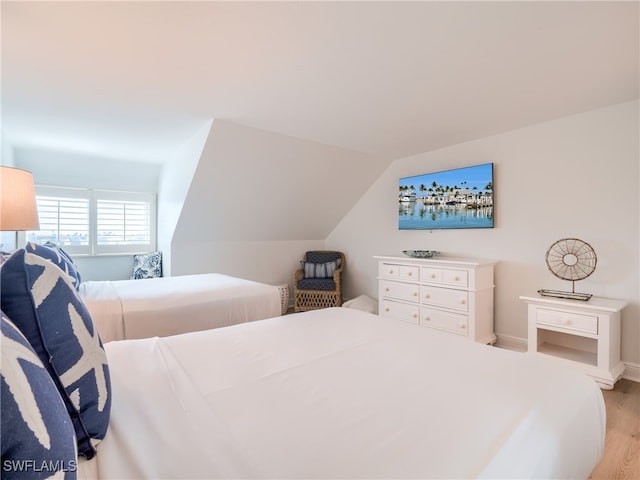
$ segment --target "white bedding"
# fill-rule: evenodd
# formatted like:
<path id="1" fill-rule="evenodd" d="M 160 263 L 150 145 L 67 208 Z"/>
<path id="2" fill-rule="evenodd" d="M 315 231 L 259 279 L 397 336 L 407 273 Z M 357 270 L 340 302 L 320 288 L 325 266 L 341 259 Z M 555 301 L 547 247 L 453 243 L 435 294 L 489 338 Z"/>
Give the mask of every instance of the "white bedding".
<path id="1" fill-rule="evenodd" d="M 156 336 L 161 337 L 208 329 L 277 316 L 281 314 L 281 305 L 278 287 L 225 275 L 216 273 L 135 280 L 107 281 L 87 281 L 80 284 L 80 295 L 83 299 L 101 336 L 103 343 L 115 340 L 146 338 Z"/>
<path id="2" fill-rule="evenodd" d="M 592 379 L 553 360 L 482 345 L 422 327 L 351 309 L 335 308 L 291 315 L 224 328 L 169 337 L 108 343 L 106 347 L 111 370 L 113 399 L 110 428 L 94 460 L 80 462 L 80 478 L 440 478 L 587 478 L 604 450 L 605 412 L 602 394 Z"/>

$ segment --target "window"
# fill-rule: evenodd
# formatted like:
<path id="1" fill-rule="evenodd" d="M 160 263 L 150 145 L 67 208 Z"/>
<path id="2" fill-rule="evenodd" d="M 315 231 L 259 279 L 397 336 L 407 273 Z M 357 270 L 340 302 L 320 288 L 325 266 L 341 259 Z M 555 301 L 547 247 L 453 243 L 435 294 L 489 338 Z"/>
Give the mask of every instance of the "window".
<path id="1" fill-rule="evenodd" d="M 41 243 L 48 241 L 61 245 L 71 254 L 82 254 L 91 255 L 146 252 L 155 250 L 155 195 L 150 193 L 126 192 L 58 187 L 36 186 L 36 197 L 41 230 L 26 232 L 26 240 Z"/>

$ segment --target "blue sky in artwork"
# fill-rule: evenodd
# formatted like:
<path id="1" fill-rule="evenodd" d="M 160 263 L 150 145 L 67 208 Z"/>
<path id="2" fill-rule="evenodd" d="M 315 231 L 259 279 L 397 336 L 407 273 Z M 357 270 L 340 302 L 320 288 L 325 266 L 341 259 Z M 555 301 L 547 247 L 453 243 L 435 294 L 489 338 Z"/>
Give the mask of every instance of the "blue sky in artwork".
<path id="1" fill-rule="evenodd" d="M 488 183 L 492 182 L 492 175 L 493 163 L 478 165 L 438 172 L 429 173 L 415 176 L 400 178 L 399 183 L 399 187 L 408 186 L 413 186 L 418 193 L 420 186 L 423 183 L 427 188 L 431 187 L 434 181 L 440 186 L 446 186 L 472 189 L 477 186 L 477 191 L 483 191 Z M 461 183 L 466 181 L 466 184 Z"/>

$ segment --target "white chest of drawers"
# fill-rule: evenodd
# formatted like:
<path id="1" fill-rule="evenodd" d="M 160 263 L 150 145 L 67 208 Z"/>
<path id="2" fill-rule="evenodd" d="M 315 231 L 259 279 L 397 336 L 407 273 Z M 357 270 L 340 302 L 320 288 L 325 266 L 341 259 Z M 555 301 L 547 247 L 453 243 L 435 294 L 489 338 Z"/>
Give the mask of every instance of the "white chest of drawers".
<path id="1" fill-rule="evenodd" d="M 628 302 L 619 300 L 594 297 L 587 301 L 563 299 L 551 297 L 529 296 L 523 296 L 519 298 L 528 304 L 528 352 L 548 355 L 560 358 L 583 370 L 598 382 L 604 389 L 611 389 L 624 372 L 624 364 L 620 359 L 620 328 L 621 312 Z"/>
<path id="2" fill-rule="evenodd" d="M 494 343 L 496 339 L 493 327 L 493 294 L 494 286 L 493 275 L 495 262 L 441 257 L 425 259 L 391 256 L 374 256 L 378 261 L 378 298 L 380 315 L 410 322 L 456 334 L 480 343 Z"/>

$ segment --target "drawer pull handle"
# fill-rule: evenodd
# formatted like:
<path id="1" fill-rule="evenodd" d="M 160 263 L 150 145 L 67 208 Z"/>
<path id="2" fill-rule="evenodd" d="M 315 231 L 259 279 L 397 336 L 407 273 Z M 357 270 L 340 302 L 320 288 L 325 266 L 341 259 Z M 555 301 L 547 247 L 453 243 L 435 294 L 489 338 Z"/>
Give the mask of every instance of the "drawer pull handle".
<path id="1" fill-rule="evenodd" d="M 462 324 L 461 323 L 460 328 L 464 330 L 465 328 L 466 330 L 466 324 Z"/>
<path id="2" fill-rule="evenodd" d="M 425 321 L 429 321 L 432 319 L 428 316 L 426 316 L 425 319 Z"/>
<path id="3" fill-rule="evenodd" d="M 385 309 L 386 312 L 389 312 L 390 310 L 389 306 L 388 308 L 387 306 Z"/>
<path id="4" fill-rule="evenodd" d="M 412 276 L 412 272 L 410 272 L 409 271 L 408 276 Z"/>
<path id="5" fill-rule="evenodd" d="M 429 299 L 430 298 L 430 294 L 425 294 L 425 298 Z"/>
<path id="6" fill-rule="evenodd" d="M 418 292 L 414 292 L 413 295 L 414 296 L 418 296 Z"/>
<path id="7" fill-rule="evenodd" d="M 466 304 L 466 300 L 462 299 L 460 303 L 463 305 Z"/>
<path id="8" fill-rule="evenodd" d="M 564 319 L 563 322 L 564 325 L 571 325 L 572 323 L 573 322 L 569 319 Z"/>
<path id="9" fill-rule="evenodd" d="M 414 313 L 413 318 L 417 318 L 418 316 L 418 315 Z"/>
<path id="10" fill-rule="evenodd" d="M 390 270 L 389 273 L 392 274 L 394 273 L 394 270 Z"/>
<path id="11" fill-rule="evenodd" d="M 389 287 L 386 287 L 385 290 L 387 292 L 391 291 L 390 290 Z"/>
<path id="12" fill-rule="evenodd" d="M 431 274 L 431 278 L 436 278 L 436 275 L 435 274 Z"/>

